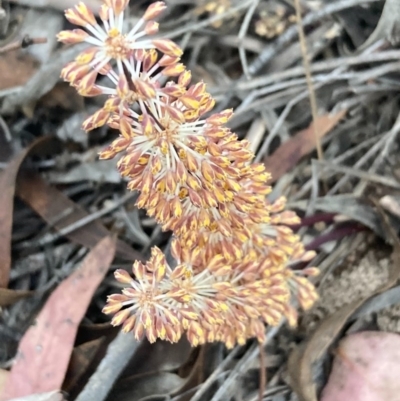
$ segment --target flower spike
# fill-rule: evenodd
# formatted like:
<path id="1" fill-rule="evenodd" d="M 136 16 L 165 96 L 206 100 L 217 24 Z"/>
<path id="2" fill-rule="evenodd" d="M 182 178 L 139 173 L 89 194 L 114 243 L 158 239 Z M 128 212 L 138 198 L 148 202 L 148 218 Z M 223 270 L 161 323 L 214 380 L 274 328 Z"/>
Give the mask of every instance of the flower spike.
<path id="1" fill-rule="evenodd" d="M 124 287 L 120 294 L 110 295 L 102 312 L 113 315 L 111 323 L 139 340 L 145 336 L 151 343 L 159 339 L 176 342 L 185 334 L 193 346 L 209 342 L 220 341 L 230 348 L 253 337 L 263 342 L 266 325 L 277 325 L 284 317 L 292 327 L 297 323 L 297 312 L 292 302 L 295 298 L 303 309 L 311 308 L 319 296 L 307 277 L 318 275 L 318 269 L 311 267 L 293 271 L 292 266 L 311 261 L 315 252 L 306 251 L 300 239 L 288 226 L 300 223 L 296 213 L 285 210 L 285 198 L 268 201 L 270 175 L 263 164 L 252 163 L 254 156 L 246 140 L 240 140 L 226 125 L 234 112 L 230 109 L 212 114 L 215 102 L 203 82 L 191 83 L 191 74 L 181 62 L 182 49 L 168 38 L 150 38 L 159 31 L 156 19 L 167 7 L 161 0 L 152 3 L 131 29 L 127 31 L 124 17 L 130 0 L 103 0 L 98 21 L 83 2 L 65 12 L 67 19 L 80 28 L 59 33 L 58 39 L 65 43 L 87 42 L 90 46 L 60 72 L 63 79 L 73 85 L 82 96 L 106 96 L 103 106 L 84 121 L 83 129 L 87 131 L 106 125 L 119 131 L 119 136 L 100 152 L 100 159 L 110 159 L 120 154 L 117 167 L 121 175 L 127 178 L 129 190 L 138 192 L 136 207 L 142 208 L 165 229 L 173 232 L 171 252 L 176 261 L 176 268 L 171 267 L 160 249 L 153 248 L 148 263 L 134 262 L 131 273 L 120 269 L 115 271 L 115 278 Z"/>

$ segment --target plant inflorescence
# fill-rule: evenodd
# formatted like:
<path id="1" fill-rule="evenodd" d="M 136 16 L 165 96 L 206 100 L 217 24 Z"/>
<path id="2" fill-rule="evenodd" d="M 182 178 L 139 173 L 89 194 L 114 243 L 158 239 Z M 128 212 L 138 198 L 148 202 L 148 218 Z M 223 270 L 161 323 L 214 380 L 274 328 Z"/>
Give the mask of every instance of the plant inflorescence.
<path id="1" fill-rule="evenodd" d="M 84 28 L 59 32 L 58 39 L 65 43 L 86 42 L 91 45 L 63 69 L 61 75 L 83 96 L 107 95 L 104 106 L 82 123 L 86 132 L 105 125 L 119 131 L 119 137 L 100 153 L 100 159 L 110 159 L 121 153 L 118 165 L 119 173 L 128 179 L 128 188 L 139 193 L 137 207 L 145 209 L 163 228 L 173 232 L 172 253 L 177 266 L 170 266 L 161 250 L 155 247 L 147 264 L 137 261 L 133 264 L 133 277 L 126 270 L 117 270 L 114 277 L 126 286 L 120 294 L 110 295 L 103 311 L 107 314 L 114 314 L 112 322 L 139 339 L 145 335 L 152 342 L 158 338 L 177 342 L 185 331 L 192 345 L 221 340 L 229 347 L 253 337 L 263 342 L 266 324 L 277 325 L 284 316 L 292 326 L 296 324 L 297 316 L 294 299 L 306 310 L 318 299 L 315 289 L 306 276 L 316 274 L 316 268 L 294 271 L 290 267 L 301 261 L 310 261 L 315 252 L 306 252 L 299 238 L 288 226 L 300 222 L 295 213 L 284 210 L 285 198 L 270 202 L 267 197 L 271 190 L 267 183 L 270 177 L 263 164 L 252 163 L 253 155 L 246 140 L 241 140 L 225 126 L 232 114 L 232 109 L 212 114 L 215 101 L 207 91 L 204 82 L 191 83 L 191 74 L 180 61 L 182 50 L 172 40 L 152 37 L 158 32 L 158 23 L 154 21 L 166 7 L 162 1 L 152 3 L 133 27 L 128 30 L 123 15 L 130 0 L 104 0 L 97 19 L 83 2 L 65 12 L 69 22 Z"/>

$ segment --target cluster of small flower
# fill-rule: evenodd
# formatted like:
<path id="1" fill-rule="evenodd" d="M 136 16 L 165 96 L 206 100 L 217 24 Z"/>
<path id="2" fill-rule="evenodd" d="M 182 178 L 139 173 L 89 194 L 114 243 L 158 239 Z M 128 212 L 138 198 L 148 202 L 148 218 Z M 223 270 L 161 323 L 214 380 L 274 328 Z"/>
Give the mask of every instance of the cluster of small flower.
<path id="1" fill-rule="evenodd" d="M 77 89 L 82 96 L 106 95 L 107 99 L 103 107 L 85 121 L 82 128 L 88 131 L 106 124 L 121 133 L 100 155 L 101 159 L 110 159 L 123 151 L 118 163 L 119 172 L 129 180 L 128 188 L 139 192 L 137 206 L 146 210 L 164 229 L 173 231 L 172 253 L 178 265 L 172 270 L 159 248 L 153 248 L 150 260 L 145 264 L 136 261 L 133 266 L 133 278 L 126 271 L 116 270 L 116 279 L 128 286 L 121 293 L 109 296 L 103 313 L 114 314 L 111 324 L 122 325 L 122 330 L 133 333 L 138 340 L 144 335 L 152 342 L 159 338 L 176 343 L 185 331 L 192 345 L 221 340 L 229 347 L 253 337 L 264 340 L 264 324 L 277 325 L 284 316 L 295 325 L 298 317 L 292 303 L 294 296 L 303 308 L 308 309 L 317 299 L 316 291 L 306 276 L 316 274 L 318 269 L 310 268 L 297 272 L 289 267 L 300 261 L 308 261 L 314 257 L 314 252 L 306 252 L 299 238 L 288 226 L 300 222 L 294 212 L 284 211 L 285 201 L 283 197 L 272 203 L 265 199 L 272 189 L 266 184 L 270 177 L 263 164 L 251 163 L 254 156 L 245 140 L 241 140 L 225 126 L 232 114 L 231 110 L 210 114 L 215 102 L 202 83 L 191 84 L 191 74 L 180 61 L 181 49 L 169 39 L 150 39 L 158 30 L 158 24 L 154 20 L 166 7 L 161 1 L 151 4 L 133 28 L 125 30 L 124 12 L 130 0 L 105 0 L 99 12 L 101 25 L 83 2 L 66 11 L 66 18 L 72 23 L 85 28 L 59 32 L 58 39 L 65 43 L 87 42 L 91 45 L 62 70 L 62 77 Z"/>

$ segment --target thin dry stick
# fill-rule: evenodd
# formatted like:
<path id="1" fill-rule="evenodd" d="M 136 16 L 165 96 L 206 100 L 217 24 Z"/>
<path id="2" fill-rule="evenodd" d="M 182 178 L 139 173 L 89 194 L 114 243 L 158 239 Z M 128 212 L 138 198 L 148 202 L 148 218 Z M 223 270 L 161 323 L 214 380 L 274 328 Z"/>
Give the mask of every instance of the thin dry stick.
<path id="1" fill-rule="evenodd" d="M 305 72 L 307 87 L 308 87 L 311 110 L 313 122 L 313 128 L 315 139 L 318 158 L 319 160 L 323 160 L 323 152 L 320 137 L 318 133 L 317 121 L 318 117 L 317 105 L 315 93 L 313 85 L 309 61 L 308 56 L 307 46 L 305 36 L 303 28 L 303 24 L 301 12 L 300 0 L 294 0 L 294 2 L 296 13 L 296 18 L 298 29 L 300 45 L 303 61 Z"/>
<path id="2" fill-rule="evenodd" d="M 232 370 L 229 375 L 222 384 L 212 398 L 211 401 L 217 401 L 226 400 L 230 398 L 234 387 L 237 383 L 240 376 L 248 369 L 254 358 L 256 358 L 259 351 L 259 347 L 255 343 L 255 345 L 249 348 L 246 353 L 236 365 Z M 264 346 L 275 336 L 283 325 L 284 321 L 280 322 L 279 326 L 272 327 L 268 329 L 263 345 Z"/>
<path id="3" fill-rule="evenodd" d="M 47 42 L 47 38 L 43 37 L 36 38 L 32 38 L 28 35 L 26 35 L 21 39 L 13 42 L 6 45 L 2 47 L 0 47 L 0 54 L 20 49 L 23 49 L 36 44 L 43 44 Z"/>
<path id="4" fill-rule="evenodd" d="M 108 348 L 106 354 L 100 363 L 95 373 L 91 376 L 83 390 L 76 399 L 76 401 L 90 401 L 94 400 L 99 401 L 103 401 L 106 399 L 114 384 L 136 351 L 140 343 L 134 340 L 133 336 L 125 333 L 121 331 L 111 343 Z"/>
<path id="5" fill-rule="evenodd" d="M 262 401 L 263 399 L 264 390 L 266 386 L 267 382 L 266 370 L 266 366 L 264 354 L 264 349 L 263 344 L 259 343 L 260 361 L 260 370 L 259 391 L 259 401 Z"/>
<path id="6" fill-rule="evenodd" d="M 397 30 L 398 22 L 400 15 L 400 9 L 398 0 L 386 0 L 384 6 L 381 16 L 375 29 L 369 37 L 356 51 L 361 52 L 367 48 L 381 39 L 388 39 L 394 44 L 393 42 L 398 42 L 399 39 Z"/>
<path id="7" fill-rule="evenodd" d="M 339 68 L 346 68 L 371 63 L 379 63 L 393 60 L 398 61 L 400 58 L 400 50 L 388 50 L 384 51 L 371 53 L 364 53 L 360 55 L 342 57 L 315 62 L 311 67 L 311 71 L 314 73 L 322 72 Z M 254 78 L 249 81 L 239 81 L 234 87 L 230 86 L 221 86 L 212 88 L 211 93 L 213 96 L 220 95 L 226 96 L 228 91 L 230 90 L 235 93 L 242 91 L 246 91 L 267 86 L 277 82 L 294 78 L 305 75 L 304 66 L 297 66 L 285 70 L 271 73 Z"/>
<path id="8" fill-rule="evenodd" d="M 52 243 L 58 239 L 71 233 L 83 227 L 97 219 L 106 215 L 112 212 L 117 209 L 122 205 L 137 196 L 136 193 L 128 192 L 113 204 L 90 214 L 65 227 L 60 229 L 56 232 L 52 234 L 47 234 L 40 239 L 36 241 L 30 241 L 28 240 L 23 242 L 17 246 L 20 249 L 42 246 Z"/>
<path id="9" fill-rule="evenodd" d="M 230 16 L 233 15 L 239 11 L 248 7 L 252 4 L 254 0 L 247 0 L 249 1 L 240 2 L 237 6 L 233 7 L 229 7 L 225 12 L 215 15 L 205 20 L 200 21 L 195 23 L 191 22 L 187 23 L 181 28 L 176 29 L 172 31 L 163 33 L 163 37 L 166 37 L 170 39 L 173 39 L 189 32 L 195 32 L 201 29 Z M 377 1 L 379 0 L 372 0 Z"/>
<path id="10" fill-rule="evenodd" d="M 239 40 L 239 53 L 242 66 L 245 76 L 249 79 L 251 78 L 250 74 L 248 70 L 248 65 L 246 56 L 246 52 L 242 44 L 244 38 L 246 34 L 252 17 L 258 5 L 259 1 L 260 0 L 255 0 L 246 13 L 246 14 L 239 32 L 238 38 Z"/>
<path id="11" fill-rule="evenodd" d="M 218 378 L 219 376 L 224 370 L 234 359 L 239 353 L 242 348 L 238 346 L 234 348 L 222 362 L 199 388 L 191 399 L 191 401 L 199 401 L 211 386 Z"/>
<path id="12" fill-rule="evenodd" d="M 249 66 L 249 71 L 251 75 L 255 75 L 258 72 L 285 46 L 295 39 L 296 31 L 295 26 L 289 28 L 281 35 L 280 35 L 274 43 L 266 47 Z M 307 14 L 302 22 L 302 26 L 309 26 L 317 22 L 330 15 L 343 10 L 360 5 L 380 1 L 378 0 L 339 0 L 334 2 L 330 1 L 318 10 Z"/>

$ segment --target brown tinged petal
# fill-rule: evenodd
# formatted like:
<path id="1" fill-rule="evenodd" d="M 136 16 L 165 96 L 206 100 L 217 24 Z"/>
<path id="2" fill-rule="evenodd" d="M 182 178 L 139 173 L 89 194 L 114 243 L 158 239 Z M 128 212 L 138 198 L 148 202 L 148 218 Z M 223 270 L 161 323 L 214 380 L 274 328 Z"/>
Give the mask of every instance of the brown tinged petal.
<path id="1" fill-rule="evenodd" d="M 111 146 L 109 146 L 100 152 L 99 153 L 99 159 L 102 160 L 108 160 L 113 158 L 117 155 L 118 151 L 117 153 Z"/>
<path id="2" fill-rule="evenodd" d="M 198 312 L 195 311 L 188 308 L 183 308 L 179 310 L 180 315 L 186 319 L 191 320 L 199 320 L 200 316 Z"/>
<path id="3" fill-rule="evenodd" d="M 88 65 L 81 65 L 74 61 L 66 65 L 62 70 L 60 76 L 66 81 L 71 83 L 71 85 L 75 85 L 82 79 L 92 71 L 91 67 Z"/>
<path id="4" fill-rule="evenodd" d="M 142 18 L 146 21 L 152 20 L 158 17 L 166 8 L 166 4 L 162 1 L 158 1 L 149 5 Z"/>
<path id="5" fill-rule="evenodd" d="M 173 120 L 178 123 L 181 124 L 185 122 L 185 118 L 184 114 L 180 110 L 175 107 L 172 107 L 168 105 L 166 105 L 165 108 L 167 111 L 172 120 Z"/>
<path id="6" fill-rule="evenodd" d="M 152 315 L 149 310 L 145 308 L 146 309 L 143 309 L 140 316 L 140 320 L 144 327 L 146 329 L 152 326 L 153 324 L 153 319 Z"/>
<path id="7" fill-rule="evenodd" d="M 155 35 L 159 30 L 159 25 L 157 22 L 153 21 L 150 21 L 146 23 L 144 30 L 147 35 L 152 36 L 150 35 Z"/>
<path id="8" fill-rule="evenodd" d="M 156 97 L 156 92 L 153 86 L 152 86 L 148 83 L 140 79 L 138 79 L 134 81 L 134 85 L 136 89 L 140 96 L 147 99 L 151 99 Z"/>
<path id="9" fill-rule="evenodd" d="M 321 272 L 317 267 L 309 267 L 302 270 L 301 269 L 301 273 L 305 274 L 307 276 L 314 277 L 318 276 Z"/>
<path id="10" fill-rule="evenodd" d="M 155 325 L 152 325 L 146 328 L 146 336 L 149 342 L 151 343 L 155 343 L 158 337 L 157 329 L 156 329 Z"/>
<path id="11" fill-rule="evenodd" d="M 102 313 L 107 314 L 113 314 L 119 312 L 123 305 L 121 304 L 123 303 L 109 303 L 102 309 Z"/>
<path id="12" fill-rule="evenodd" d="M 145 278 L 146 269 L 144 264 L 139 261 L 135 261 L 132 268 L 133 273 L 135 276 L 136 280 L 143 280 L 144 276 Z"/>
<path id="13" fill-rule="evenodd" d="M 182 72 L 178 79 L 178 84 L 182 86 L 183 87 L 188 87 L 191 81 L 191 71 L 187 70 L 186 70 Z"/>
<path id="14" fill-rule="evenodd" d="M 195 98 L 189 95 L 184 95 L 179 97 L 179 101 L 186 107 L 190 109 L 197 109 L 200 105 L 200 101 Z"/>
<path id="15" fill-rule="evenodd" d="M 96 20 L 92 12 L 83 2 L 79 2 L 74 8 L 67 9 L 65 12 L 65 16 L 69 22 L 75 25 L 82 26 L 93 25 L 97 25 Z"/>
<path id="16" fill-rule="evenodd" d="M 125 310 L 121 310 L 114 315 L 111 321 L 111 325 L 116 326 L 123 324 L 130 315 L 131 314 L 129 309 L 123 309 Z"/>
<path id="17" fill-rule="evenodd" d="M 115 15 L 117 16 L 123 12 L 126 8 L 129 3 L 129 0 L 105 0 L 105 4 L 113 10 Z"/>
<path id="18" fill-rule="evenodd" d="M 171 311 L 166 309 L 166 310 L 163 311 L 163 313 L 168 323 L 174 327 L 178 328 L 180 325 L 180 321 L 174 312 Z"/>
<path id="19" fill-rule="evenodd" d="M 102 90 L 98 87 L 95 85 L 91 87 L 87 87 L 83 86 L 82 87 L 78 84 L 76 87 L 78 94 L 84 97 L 94 97 L 98 96 L 102 94 Z"/>
<path id="20" fill-rule="evenodd" d="M 141 126 L 143 135 L 150 137 L 154 130 L 154 123 L 152 119 L 148 114 L 144 114 L 142 117 Z"/>
<path id="21" fill-rule="evenodd" d="M 131 141 L 125 138 L 121 137 L 113 141 L 110 146 L 103 151 L 99 153 L 99 157 L 102 159 L 110 158 L 115 156 L 115 155 L 123 150 L 127 150 L 125 149 L 130 145 Z M 113 156 L 110 155 L 113 154 Z"/>
<path id="22" fill-rule="evenodd" d="M 156 49 L 169 56 L 174 57 L 180 57 L 183 53 L 182 49 L 174 42 L 173 41 L 169 39 L 162 38 L 160 39 L 156 39 L 152 40 L 152 44 L 154 45 Z"/>
<path id="23" fill-rule="evenodd" d="M 205 95 L 206 94 L 205 89 L 206 91 L 206 86 L 204 82 L 202 81 L 190 86 L 190 88 L 188 90 L 188 94 L 195 97 L 201 97 Z"/>
<path id="24" fill-rule="evenodd" d="M 122 332 L 127 333 L 131 332 L 136 324 L 137 316 L 133 314 L 134 315 L 130 315 L 123 323 L 122 330 Z"/>
<path id="25" fill-rule="evenodd" d="M 232 116 L 233 115 L 233 111 L 232 109 L 228 109 L 218 113 L 216 113 L 206 119 L 206 123 L 212 125 L 222 125 L 227 123 Z"/>
<path id="26" fill-rule="evenodd" d="M 203 329 L 200 324 L 196 321 L 191 321 L 189 325 L 187 333 L 187 337 L 192 346 L 197 346 L 201 344 L 205 343 L 206 339 L 204 330 Z"/>
<path id="27" fill-rule="evenodd" d="M 100 127 L 106 124 L 110 116 L 110 113 L 103 109 L 101 109 L 97 111 L 92 115 L 85 120 L 82 124 L 82 129 L 87 132 Z"/>
<path id="28" fill-rule="evenodd" d="M 231 266 L 227 265 L 217 269 L 217 270 L 213 272 L 213 275 L 216 277 L 222 277 L 228 275 L 232 270 Z"/>
<path id="29" fill-rule="evenodd" d="M 57 36 L 58 41 L 69 44 L 74 44 L 83 42 L 83 41 L 89 37 L 89 34 L 84 31 L 81 29 L 75 29 L 73 30 L 65 30 L 58 33 Z"/>
<path id="30" fill-rule="evenodd" d="M 177 64 L 181 58 L 167 55 L 163 55 L 159 60 L 158 62 L 159 66 L 164 67 L 165 67 Z M 179 81 L 178 84 L 182 86 L 182 85 Z"/>
<path id="31" fill-rule="evenodd" d="M 109 6 L 105 5 L 107 4 L 102 4 L 100 7 L 98 12 L 99 16 L 102 21 L 107 21 L 109 17 Z"/>
<path id="32" fill-rule="evenodd" d="M 133 329 L 134 338 L 138 341 L 141 341 L 143 338 L 145 333 L 145 329 L 143 323 L 137 319 L 135 325 Z"/>
<path id="33" fill-rule="evenodd" d="M 142 63 L 143 61 L 143 71 L 146 72 L 152 68 L 156 63 L 158 59 L 158 54 L 156 50 L 154 49 L 150 49 L 144 54 L 143 58 Z"/>
<path id="34" fill-rule="evenodd" d="M 77 90 L 82 92 L 89 91 L 95 84 L 98 73 L 94 70 L 92 70 L 84 76 L 82 78 L 77 85 Z"/>
<path id="35" fill-rule="evenodd" d="M 181 74 L 185 69 L 185 65 L 181 63 L 177 63 L 177 64 L 170 65 L 165 67 L 162 71 L 162 74 L 165 76 L 171 77 L 175 77 Z"/>
<path id="36" fill-rule="evenodd" d="M 182 330 L 180 326 L 173 326 L 169 324 L 167 324 L 166 326 L 165 324 L 166 334 L 166 338 L 169 342 L 174 343 L 178 342 L 180 339 L 182 335 Z"/>
<path id="37" fill-rule="evenodd" d="M 114 272 L 114 276 L 117 281 L 124 284 L 129 284 L 132 282 L 132 278 L 128 272 L 122 269 L 118 269 Z"/>
<path id="38" fill-rule="evenodd" d="M 129 297 L 128 297 L 123 294 L 112 294 L 107 297 L 107 302 L 114 303 L 121 303 L 129 300 Z"/>
<path id="39" fill-rule="evenodd" d="M 157 263 L 157 267 L 155 271 L 153 276 L 154 278 L 156 283 L 162 282 L 160 281 L 163 279 L 164 279 L 166 272 L 166 267 L 165 263 Z"/>
<path id="40" fill-rule="evenodd" d="M 176 84 L 174 84 L 172 83 L 161 89 L 161 90 L 163 93 L 171 98 L 178 98 L 184 94 L 185 90 L 184 88 Z"/>
<path id="41" fill-rule="evenodd" d="M 286 318 L 290 327 L 296 327 L 298 322 L 298 313 L 296 309 L 292 306 L 288 304 L 286 305 L 285 306 L 284 315 Z"/>

